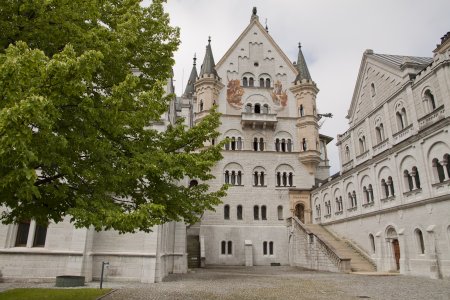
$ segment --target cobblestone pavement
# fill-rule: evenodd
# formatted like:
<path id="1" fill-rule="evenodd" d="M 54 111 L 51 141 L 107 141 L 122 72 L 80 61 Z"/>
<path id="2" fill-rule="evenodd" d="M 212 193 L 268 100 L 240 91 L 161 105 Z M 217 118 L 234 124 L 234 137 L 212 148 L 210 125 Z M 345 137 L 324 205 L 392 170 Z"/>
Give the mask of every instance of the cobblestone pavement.
<path id="1" fill-rule="evenodd" d="M 103 299 L 108 300 L 127 299 L 125 300 L 159 299 L 170 300 L 174 299 L 187 300 L 199 299 L 203 300 L 260 299 L 281 299 L 285 300 L 296 299 L 333 299 L 342 300 L 347 299 L 416 300 L 450 300 L 450 280 L 436 280 L 420 277 L 342 274 L 304 270 L 298 268 L 286 267 L 212 267 L 204 269 L 196 269 L 187 274 L 171 274 L 162 283 L 154 284 L 149 284 L 114 282 L 105 282 L 103 287 L 118 289 Z M 18 287 L 50 287 L 55 284 L 17 283 L 0 283 L 0 290 Z M 86 287 L 99 287 L 98 281 L 86 284 Z"/>

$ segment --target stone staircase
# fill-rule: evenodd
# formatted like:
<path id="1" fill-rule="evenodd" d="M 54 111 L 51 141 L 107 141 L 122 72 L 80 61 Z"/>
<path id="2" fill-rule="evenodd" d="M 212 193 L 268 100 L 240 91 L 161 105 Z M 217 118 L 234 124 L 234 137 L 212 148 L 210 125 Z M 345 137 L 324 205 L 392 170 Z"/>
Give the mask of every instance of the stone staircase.
<path id="1" fill-rule="evenodd" d="M 352 246 L 350 242 L 340 239 L 333 235 L 322 226 L 317 224 L 305 224 L 304 226 L 311 232 L 322 240 L 326 242 L 334 248 L 334 250 L 339 257 L 343 257 L 351 259 L 350 262 L 352 272 L 376 272 L 375 264 L 366 257 L 363 254 L 356 250 L 356 247 Z"/>

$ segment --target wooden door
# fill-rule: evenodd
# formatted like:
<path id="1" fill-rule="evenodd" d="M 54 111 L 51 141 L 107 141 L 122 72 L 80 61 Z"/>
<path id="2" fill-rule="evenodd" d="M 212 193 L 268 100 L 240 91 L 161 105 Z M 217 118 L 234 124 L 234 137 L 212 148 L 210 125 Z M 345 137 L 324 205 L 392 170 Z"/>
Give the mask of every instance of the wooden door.
<path id="1" fill-rule="evenodd" d="M 199 236 L 192 236 L 188 235 L 187 238 L 187 244 L 188 264 L 188 268 L 200 268 L 200 262 L 201 264 L 200 257 L 200 249 Z"/>
<path id="2" fill-rule="evenodd" d="M 393 247 L 395 262 L 396 262 L 396 266 L 397 270 L 400 270 L 400 250 L 399 243 L 397 239 L 394 239 L 392 243 Z"/>

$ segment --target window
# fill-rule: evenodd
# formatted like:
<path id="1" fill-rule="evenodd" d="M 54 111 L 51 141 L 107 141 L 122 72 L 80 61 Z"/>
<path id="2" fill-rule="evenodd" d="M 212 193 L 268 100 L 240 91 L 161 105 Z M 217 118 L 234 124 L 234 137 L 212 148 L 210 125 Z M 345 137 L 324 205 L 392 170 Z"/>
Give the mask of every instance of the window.
<path id="1" fill-rule="evenodd" d="M 390 192 L 392 196 L 395 196 L 395 192 L 392 178 L 391 176 L 388 177 L 388 181 L 387 183 L 390 189 Z"/>
<path id="2" fill-rule="evenodd" d="M 412 170 L 412 176 L 414 177 L 415 187 L 418 189 L 422 188 L 421 187 L 419 173 L 417 167 L 413 167 Z"/>
<path id="3" fill-rule="evenodd" d="M 226 241 L 222 241 L 221 244 L 221 254 L 224 255 L 226 254 Z"/>
<path id="4" fill-rule="evenodd" d="M 254 220 L 259 220 L 259 206 L 255 205 L 253 209 L 254 215 Z"/>
<path id="5" fill-rule="evenodd" d="M 361 136 L 363 137 L 359 138 L 359 144 L 360 150 L 360 154 L 363 154 L 366 150 L 366 141 L 365 136 Z"/>
<path id="6" fill-rule="evenodd" d="M 277 184 L 277 186 L 281 186 L 281 173 L 279 172 L 277 172 L 276 180 Z"/>
<path id="7" fill-rule="evenodd" d="M 279 220 L 283 220 L 283 206 L 279 205 L 277 208 L 278 221 Z"/>
<path id="8" fill-rule="evenodd" d="M 376 128 L 375 126 L 376 134 L 377 143 L 380 143 L 385 140 L 384 134 L 384 130 L 382 122 L 381 124 L 379 124 Z"/>
<path id="9" fill-rule="evenodd" d="M 371 234 L 369 234 L 370 247 L 372 251 L 372 253 L 375 253 L 376 252 L 375 243 L 374 236 Z"/>
<path id="10" fill-rule="evenodd" d="M 267 245 L 268 244 L 267 241 L 264 241 L 263 244 L 263 255 L 267 255 L 267 251 L 268 253 L 267 248 L 268 248 Z"/>
<path id="11" fill-rule="evenodd" d="M 236 150 L 236 142 L 235 137 L 232 137 L 231 140 L 231 150 Z"/>
<path id="12" fill-rule="evenodd" d="M 425 91 L 424 96 L 424 100 L 427 112 L 431 112 L 435 110 L 436 108 L 436 104 L 435 99 L 433 95 L 429 89 Z"/>
<path id="13" fill-rule="evenodd" d="M 229 220 L 230 218 L 230 207 L 229 205 L 225 205 L 224 208 L 224 218 L 225 220 Z"/>
<path id="14" fill-rule="evenodd" d="M 15 247 L 44 247 L 45 245 L 47 230 L 48 225 L 43 226 L 43 225 L 38 224 L 34 221 L 23 221 L 18 224 L 15 245 Z"/>
<path id="15" fill-rule="evenodd" d="M 261 172 L 260 175 L 260 185 L 263 186 L 264 186 L 265 182 L 264 181 L 264 172 Z"/>
<path id="16" fill-rule="evenodd" d="M 189 184 L 189 187 L 193 187 L 198 186 L 198 181 L 194 179 L 195 180 L 191 180 Z"/>
<path id="17" fill-rule="evenodd" d="M 261 105 L 259 104 L 255 104 L 254 109 L 254 113 L 260 114 L 261 112 Z"/>
<path id="18" fill-rule="evenodd" d="M 251 113 L 252 111 L 252 104 L 247 104 L 245 107 L 245 112 L 247 113 Z"/>
<path id="19" fill-rule="evenodd" d="M 419 254 L 425 254 L 425 248 L 423 236 L 422 231 L 420 229 L 416 229 L 415 232 Z"/>
<path id="20" fill-rule="evenodd" d="M 263 220 L 267 220 L 267 210 L 265 205 L 264 205 L 262 206 L 261 207 L 261 219 Z"/>
<path id="21" fill-rule="evenodd" d="M 237 220 L 242 220 L 243 218 L 243 212 L 242 205 L 238 205 L 237 208 Z"/>
<path id="22" fill-rule="evenodd" d="M 363 190 L 363 192 L 365 196 L 366 203 L 370 203 L 370 198 L 369 193 L 366 187 L 364 185 Z"/>
<path id="23" fill-rule="evenodd" d="M 357 192 L 353 191 L 352 196 L 352 207 L 357 207 L 357 202 L 356 193 Z"/>
<path id="24" fill-rule="evenodd" d="M 262 170 L 261 172 L 255 171 L 253 175 L 254 179 L 254 186 L 264 186 L 264 173 Z"/>
<path id="25" fill-rule="evenodd" d="M 243 77 L 243 86 L 246 87 L 248 86 L 248 81 L 247 77 Z"/>
<path id="26" fill-rule="evenodd" d="M 199 106 L 199 112 L 203 111 L 204 105 L 202 100 L 201 99 Z"/>
<path id="27" fill-rule="evenodd" d="M 260 151 L 264 151 L 264 139 L 262 138 L 260 138 L 259 143 L 259 149 Z"/>
<path id="28" fill-rule="evenodd" d="M 227 253 L 229 255 L 233 254 L 232 253 L 232 241 L 228 241 L 227 246 L 228 246 Z"/>
<path id="29" fill-rule="evenodd" d="M 254 81 L 253 77 L 250 77 L 249 80 L 249 85 L 250 87 L 254 87 Z"/>
<path id="30" fill-rule="evenodd" d="M 221 254 L 224 255 L 232 255 L 232 241 L 221 241 Z"/>
<path id="31" fill-rule="evenodd" d="M 401 108 L 401 110 L 397 111 L 396 114 L 397 123 L 398 131 L 400 131 L 407 127 L 407 123 L 408 125 L 407 120 L 406 110 L 405 108 Z"/>
<path id="32" fill-rule="evenodd" d="M 277 138 L 275 141 L 275 148 L 278 153 L 280 150 L 280 140 Z"/>
<path id="33" fill-rule="evenodd" d="M 307 143 L 305 138 L 303 138 L 302 141 L 302 150 L 305 151 L 307 150 Z"/>
<path id="34" fill-rule="evenodd" d="M 433 169 L 435 180 L 435 182 L 443 182 L 445 179 L 445 174 L 443 166 L 442 166 L 437 158 L 434 158 L 432 162 Z"/>
<path id="35" fill-rule="evenodd" d="M 294 174 L 290 173 L 289 172 L 288 181 L 289 186 L 291 186 L 292 188 L 293 184 L 293 175 Z"/>
<path id="36" fill-rule="evenodd" d="M 281 142 L 281 150 L 282 152 L 286 152 L 286 143 L 285 139 L 282 139 Z"/>
<path id="37" fill-rule="evenodd" d="M 304 115 L 304 109 L 303 105 L 300 105 L 299 109 L 299 113 L 302 118 Z"/>
<path id="38" fill-rule="evenodd" d="M 417 167 L 413 167 L 411 172 L 407 171 L 409 170 L 404 170 L 404 177 L 405 187 L 406 191 L 411 191 L 416 189 L 420 189 L 420 180 L 419 173 L 417 169 Z"/>
<path id="39" fill-rule="evenodd" d="M 348 144 L 345 148 L 345 155 L 346 161 L 350 161 L 350 150 Z"/>
<path id="40" fill-rule="evenodd" d="M 237 173 L 237 185 L 240 186 L 242 182 L 241 183 L 242 179 L 242 173 L 243 172 L 239 171 Z"/>
<path id="41" fill-rule="evenodd" d="M 259 82 L 260 80 L 260 87 L 264 87 L 264 78 L 260 78 Z"/>
<path id="42" fill-rule="evenodd" d="M 265 81 L 266 84 L 265 85 L 266 88 L 270 88 L 271 86 L 271 81 L 268 77 Z"/>
<path id="43" fill-rule="evenodd" d="M 374 83 L 371 83 L 371 96 L 372 98 L 375 97 L 376 93 L 375 87 Z"/>
<path id="44" fill-rule="evenodd" d="M 265 104 L 264 103 L 263 108 L 262 110 L 263 114 L 268 114 L 269 112 L 269 108 L 267 104 Z"/>
<path id="45" fill-rule="evenodd" d="M 271 240 L 269 243 L 269 255 L 273 255 L 274 251 L 273 252 L 274 246 L 274 244 Z"/>
<path id="46" fill-rule="evenodd" d="M 264 241 L 263 244 L 263 255 L 273 255 L 274 251 L 274 245 L 273 241 L 267 242 L 268 241 Z"/>
<path id="47" fill-rule="evenodd" d="M 228 184 L 230 183 L 230 178 L 229 171 L 225 171 L 225 177 L 224 175 L 225 179 L 225 183 Z"/>
<path id="48" fill-rule="evenodd" d="M 374 196 L 373 189 L 371 184 L 368 185 L 368 190 L 370 198 L 370 202 L 372 202 L 373 204 L 374 200 Z"/>
<path id="49" fill-rule="evenodd" d="M 288 152 L 292 152 L 292 143 L 291 139 L 288 139 L 287 142 L 287 150 Z"/>
<path id="50" fill-rule="evenodd" d="M 242 150 L 242 146 L 243 142 L 242 144 L 242 138 L 240 137 L 238 137 L 237 142 L 237 148 L 238 150 Z"/>

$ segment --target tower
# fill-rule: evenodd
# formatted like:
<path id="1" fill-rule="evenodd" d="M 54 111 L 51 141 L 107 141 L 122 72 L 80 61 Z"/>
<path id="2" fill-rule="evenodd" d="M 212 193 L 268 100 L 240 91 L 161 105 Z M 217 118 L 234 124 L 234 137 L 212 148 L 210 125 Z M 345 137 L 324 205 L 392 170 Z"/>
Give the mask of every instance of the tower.
<path id="1" fill-rule="evenodd" d="M 298 72 L 293 85 L 290 90 L 294 95 L 297 103 L 298 117 L 296 127 L 297 125 L 297 139 L 300 143 L 299 148 L 300 148 L 299 159 L 307 168 L 310 174 L 314 174 L 317 166 L 320 163 L 319 134 L 318 118 L 316 108 L 316 97 L 319 90 L 311 77 L 304 57 L 301 49 L 301 45 L 299 42 L 299 49 L 298 58 L 296 66 Z"/>
<path id="2" fill-rule="evenodd" d="M 194 111 L 196 112 L 195 117 L 195 122 L 197 122 L 207 115 L 208 113 L 217 102 L 218 97 L 220 90 L 225 86 L 221 83 L 221 79 L 215 69 L 215 64 L 211 47 L 211 38 L 208 39 L 208 44 L 206 47 L 206 51 L 200 73 L 197 80 L 194 85 L 195 92 L 196 96 L 196 101 Z"/>

